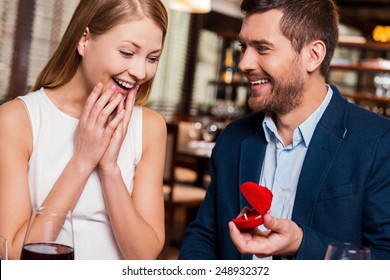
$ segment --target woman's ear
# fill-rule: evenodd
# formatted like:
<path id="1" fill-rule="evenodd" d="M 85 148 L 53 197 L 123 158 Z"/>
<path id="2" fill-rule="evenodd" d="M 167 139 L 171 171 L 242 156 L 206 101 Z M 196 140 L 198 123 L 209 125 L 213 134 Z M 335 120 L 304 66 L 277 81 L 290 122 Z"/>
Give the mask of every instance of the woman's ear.
<path id="1" fill-rule="evenodd" d="M 90 35 L 89 28 L 87 27 L 84 31 L 82 36 L 78 44 L 77 49 L 79 54 L 83 57 L 85 55 L 85 51 L 88 44 L 88 39 L 89 41 Z"/>
<path id="2" fill-rule="evenodd" d="M 325 57 L 326 53 L 326 47 L 323 41 L 319 40 L 310 43 L 306 48 L 308 53 L 307 54 L 307 72 L 311 73 L 318 69 L 322 63 Z"/>

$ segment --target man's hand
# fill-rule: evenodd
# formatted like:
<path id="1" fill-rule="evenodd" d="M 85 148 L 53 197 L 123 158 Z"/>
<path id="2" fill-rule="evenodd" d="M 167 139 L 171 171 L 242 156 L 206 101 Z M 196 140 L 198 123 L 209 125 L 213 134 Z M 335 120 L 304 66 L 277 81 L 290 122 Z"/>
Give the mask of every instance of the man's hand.
<path id="1" fill-rule="evenodd" d="M 262 231 L 256 228 L 251 231 L 240 231 L 233 222 L 229 222 L 230 235 L 239 252 L 243 254 L 253 254 L 260 258 L 271 256 L 294 256 L 298 250 L 302 241 L 303 235 L 302 229 L 295 223 L 286 219 L 279 219 L 267 214 L 264 217 L 264 226 L 269 230 Z"/>

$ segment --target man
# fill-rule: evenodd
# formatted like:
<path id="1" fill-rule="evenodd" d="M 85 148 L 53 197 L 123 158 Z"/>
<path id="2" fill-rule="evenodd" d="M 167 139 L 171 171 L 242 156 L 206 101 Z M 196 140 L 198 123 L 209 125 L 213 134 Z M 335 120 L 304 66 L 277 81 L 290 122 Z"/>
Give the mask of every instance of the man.
<path id="1" fill-rule="evenodd" d="M 338 40 L 338 15 L 336 7 L 332 0 L 243 0 L 241 7 L 245 15 L 239 36 L 242 52 L 239 67 L 250 83 L 252 92 L 248 102 L 254 113 L 232 123 L 221 134 L 213 151 L 210 170 L 211 182 L 205 199 L 194 222 L 188 227 L 179 258 L 184 259 L 252 259 L 270 257 L 276 258 L 323 259 L 328 245 L 334 241 L 350 242 L 369 247 L 373 259 L 390 259 L 390 121 L 347 102 L 336 88 L 325 83 L 325 77 Z M 264 216 L 264 228 L 241 232 L 231 221 L 246 206 L 251 207 L 239 190 L 239 186 L 248 180 L 268 187 L 274 194 L 270 213 Z"/>

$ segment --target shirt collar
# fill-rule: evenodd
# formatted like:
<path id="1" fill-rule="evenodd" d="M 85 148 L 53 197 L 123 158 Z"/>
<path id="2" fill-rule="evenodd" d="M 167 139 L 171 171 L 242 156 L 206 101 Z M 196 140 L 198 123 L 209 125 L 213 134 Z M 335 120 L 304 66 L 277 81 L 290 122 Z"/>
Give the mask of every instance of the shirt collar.
<path id="1" fill-rule="evenodd" d="M 293 134 L 293 146 L 297 145 L 303 139 L 304 144 L 307 148 L 310 143 L 312 137 L 317 124 L 321 118 L 324 112 L 329 104 L 333 94 L 332 88 L 328 85 L 326 85 L 327 89 L 327 93 L 324 99 L 318 108 L 297 128 L 295 130 Z M 262 124 L 265 135 L 266 141 L 270 142 L 273 136 L 280 139 L 277 130 L 276 124 L 273 118 L 270 114 L 267 114 L 264 119 Z"/>

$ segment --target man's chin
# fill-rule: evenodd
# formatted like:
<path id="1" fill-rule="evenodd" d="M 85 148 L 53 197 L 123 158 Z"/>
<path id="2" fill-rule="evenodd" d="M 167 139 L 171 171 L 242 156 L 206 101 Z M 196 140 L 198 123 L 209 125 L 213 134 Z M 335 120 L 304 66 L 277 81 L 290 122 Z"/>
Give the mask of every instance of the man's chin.
<path id="1" fill-rule="evenodd" d="M 248 105 L 251 110 L 255 112 L 265 112 L 267 111 L 267 107 L 263 100 L 259 100 L 260 98 L 258 93 L 257 96 L 254 96 L 253 94 L 249 97 L 248 101 Z"/>

